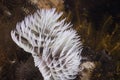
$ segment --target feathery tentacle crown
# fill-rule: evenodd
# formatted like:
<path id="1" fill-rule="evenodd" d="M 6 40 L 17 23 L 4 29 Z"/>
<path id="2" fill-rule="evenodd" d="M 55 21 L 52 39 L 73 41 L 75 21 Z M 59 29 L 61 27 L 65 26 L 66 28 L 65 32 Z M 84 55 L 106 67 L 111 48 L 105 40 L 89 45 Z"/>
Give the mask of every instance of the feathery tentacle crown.
<path id="1" fill-rule="evenodd" d="M 35 66 L 37 66 L 42 74 L 42 75 L 44 78 L 44 80 L 72 80 L 76 78 L 76 76 L 80 70 L 79 71 L 80 62 L 81 58 L 80 55 L 82 48 L 82 44 L 80 41 L 79 37 L 76 32 L 76 31 L 71 28 L 71 24 L 69 23 L 70 24 L 65 23 L 65 19 L 61 20 L 58 19 L 61 17 L 62 13 L 59 13 L 55 12 L 55 9 L 45 10 L 43 9 L 38 11 L 32 15 L 27 16 L 22 22 L 18 23 L 17 22 L 16 29 L 10 32 L 13 40 L 18 46 L 22 48 L 27 52 L 31 53 L 34 59 Z"/>

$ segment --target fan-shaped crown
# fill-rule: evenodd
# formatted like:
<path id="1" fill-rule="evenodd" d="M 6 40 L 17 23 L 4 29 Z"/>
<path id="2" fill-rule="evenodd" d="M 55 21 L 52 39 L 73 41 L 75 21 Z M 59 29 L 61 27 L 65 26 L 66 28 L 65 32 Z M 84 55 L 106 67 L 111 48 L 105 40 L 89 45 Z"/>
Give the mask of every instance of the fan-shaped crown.
<path id="1" fill-rule="evenodd" d="M 38 67 L 43 76 L 45 80 L 70 80 L 75 78 L 79 71 L 80 59 L 81 59 L 80 55 L 82 48 L 81 43 L 77 34 L 75 30 L 72 29 L 70 23 L 69 24 L 65 23 L 65 19 L 61 20 L 58 19 L 61 17 L 62 13 L 59 13 L 55 12 L 55 9 L 45 10 L 43 9 L 38 11 L 32 15 L 27 16 L 22 22 L 18 23 L 17 22 L 16 29 L 10 32 L 13 40 L 18 46 L 22 48 L 27 52 L 31 53 L 34 59 L 35 65 L 36 66 Z"/>

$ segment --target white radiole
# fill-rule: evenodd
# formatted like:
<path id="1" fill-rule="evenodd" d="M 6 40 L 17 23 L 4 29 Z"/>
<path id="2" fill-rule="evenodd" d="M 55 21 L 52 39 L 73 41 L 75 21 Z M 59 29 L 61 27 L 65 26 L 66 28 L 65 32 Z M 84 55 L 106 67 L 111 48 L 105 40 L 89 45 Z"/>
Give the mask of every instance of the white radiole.
<path id="1" fill-rule="evenodd" d="M 39 70 L 44 78 L 44 80 L 71 80 L 75 79 L 80 70 L 80 64 L 81 56 L 80 56 L 82 49 L 82 43 L 80 40 L 80 36 L 78 36 L 76 31 L 72 29 L 72 25 L 70 23 L 66 23 L 65 20 L 66 19 L 60 20 L 60 18 L 62 15 L 62 13 L 56 13 L 54 8 L 52 9 L 47 10 L 43 9 L 39 10 L 32 15 L 27 16 L 24 20 L 18 23 L 17 22 L 16 29 L 11 31 L 11 36 L 13 40 L 18 46 L 22 48 L 27 52 L 31 53 L 34 59 L 35 66 L 39 68 Z"/>

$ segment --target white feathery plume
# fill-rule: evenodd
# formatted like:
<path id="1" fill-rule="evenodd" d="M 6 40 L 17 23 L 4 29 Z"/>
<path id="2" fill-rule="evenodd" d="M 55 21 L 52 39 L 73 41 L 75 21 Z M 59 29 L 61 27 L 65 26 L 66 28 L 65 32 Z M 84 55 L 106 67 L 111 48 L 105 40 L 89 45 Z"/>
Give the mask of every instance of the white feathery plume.
<path id="1" fill-rule="evenodd" d="M 65 23 L 65 19 L 61 20 L 58 19 L 62 16 L 62 13 L 56 13 L 54 7 L 53 9 L 47 10 L 43 9 L 38 11 L 32 15 L 27 16 L 22 22 L 18 23 L 17 22 L 16 29 L 10 32 L 13 40 L 18 46 L 22 48 L 27 52 L 31 53 L 34 59 L 35 65 L 36 66 L 38 67 L 41 73 L 44 78 L 44 80 L 72 80 L 76 78 L 76 76 L 80 70 L 80 66 L 79 68 L 81 61 L 80 63 L 81 58 L 80 54 L 82 50 L 82 44 L 80 41 L 79 37 L 76 32 L 76 31 L 71 28 L 71 24 L 69 23 Z"/>

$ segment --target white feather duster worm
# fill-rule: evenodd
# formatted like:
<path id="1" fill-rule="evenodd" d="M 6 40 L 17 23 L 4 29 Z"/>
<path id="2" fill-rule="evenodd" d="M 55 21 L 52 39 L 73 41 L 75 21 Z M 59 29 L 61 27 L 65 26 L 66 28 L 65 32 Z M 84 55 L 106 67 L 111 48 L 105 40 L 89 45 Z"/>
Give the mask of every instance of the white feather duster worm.
<path id="1" fill-rule="evenodd" d="M 18 46 L 22 48 L 27 52 L 31 53 L 34 59 L 35 65 L 36 66 L 38 67 L 44 78 L 44 80 L 72 80 L 76 78 L 76 76 L 80 70 L 79 65 L 80 67 L 80 62 L 81 58 L 80 55 L 82 48 L 82 44 L 80 41 L 79 37 L 76 32 L 76 31 L 72 29 L 70 23 L 69 24 L 65 23 L 65 19 L 61 20 L 58 19 L 61 17 L 62 13 L 57 13 L 56 14 L 55 9 L 45 10 L 43 9 L 38 11 L 32 15 L 26 17 L 22 22 L 18 23 L 17 22 L 16 29 L 10 32 L 13 40 Z"/>

